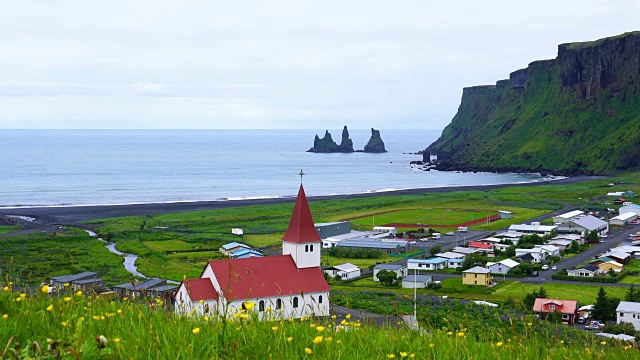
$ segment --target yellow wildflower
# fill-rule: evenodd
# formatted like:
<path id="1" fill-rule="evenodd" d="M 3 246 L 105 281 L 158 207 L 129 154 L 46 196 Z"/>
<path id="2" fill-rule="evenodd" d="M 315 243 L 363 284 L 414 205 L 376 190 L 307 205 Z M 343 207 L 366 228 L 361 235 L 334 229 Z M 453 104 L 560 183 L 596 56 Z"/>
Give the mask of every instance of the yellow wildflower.
<path id="1" fill-rule="evenodd" d="M 606 341 L 602 341 L 601 344 L 602 345 L 606 345 Z"/>
<path id="2" fill-rule="evenodd" d="M 532 326 L 532 322 L 530 322 L 526 324 L 529 326 Z"/>
<path id="3" fill-rule="evenodd" d="M 564 340 L 562 340 L 561 339 L 560 344 L 563 344 L 564 342 Z"/>
<path id="4" fill-rule="evenodd" d="M 412 359 L 415 357 L 415 354 L 413 353 L 408 356 Z"/>
<path id="5" fill-rule="evenodd" d="M 247 319 L 248 318 L 248 314 L 240 314 L 240 317 L 243 319 Z"/>
<path id="6" fill-rule="evenodd" d="M 65 297 L 64 300 L 66 302 L 68 302 L 72 300 L 72 298 L 70 297 Z"/>
<path id="7" fill-rule="evenodd" d="M 234 318 L 239 318 L 240 316 L 240 314 L 238 313 L 236 313 L 234 314 L 233 315 Z"/>
<path id="8" fill-rule="evenodd" d="M 2 289 L 6 292 L 8 292 L 10 290 L 8 286 L 6 286 Z"/>
<path id="9" fill-rule="evenodd" d="M 429 345 L 432 349 L 435 345 L 433 343 L 430 343 Z"/>
<path id="10" fill-rule="evenodd" d="M 278 327 L 277 326 L 273 326 L 272 329 L 274 332 L 278 330 Z"/>
<path id="11" fill-rule="evenodd" d="M 326 337 L 324 340 L 327 342 L 331 342 L 332 341 L 332 337 Z"/>
<path id="12" fill-rule="evenodd" d="M 245 306 L 246 310 L 251 310 L 254 306 L 253 302 L 249 301 L 245 303 Z"/>
<path id="13" fill-rule="evenodd" d="M 100 320 L 100 317 L 99 316 L 95 316 L 95 315 L 91 317 L 95 320 Z"/>
<path id="14" fill-rule="evenodd" d="M 200 302 L 200 304 L 204 304 L 204 300 L 202 299 L 198 302 Z"/>
<path id="15" fill-rule="evenodd" d="M 503 342 L 499 342 L 495 345 L 498 347 L 501 347 L 503 344 Z"/>
<path id="16" fill-rule="evenodd" d="M 199 334 L 200 330 L 200 328 L 195 328 L 191 331 L 195 334 Z"/>
<path id="17" fill-rule="evenodd" d="M 26 299 L 27 294 L 23 293 L 21 293 L 20 296 L 20 298 L 24 299 L 25 297 Z"/>
<path id="18" fill-rule="evenodd" d="M 42 287 L 41 290 L 42 292 L 46 294 L 46 292 L 47 294 L 50 288 L 50 287 L 46 285 Z"/>
<path id="19" fill-rule="evenodd" d="M 407 352 L 400 352 L 400 356 L 403 358 L 408 356 Z"/>
<path id="20" fill-rule="evenodd" d="M 272 308 L 271 307 L 267 307 L 266 310 L 267 311 L 272 311 Z"/>
<path id="21" fill-rule="evenodd" d="M 122 310 L 120 309 L 118 309 L 117 312 L 118 314 L 122 314 Z"/>
<path id="22" fill-rule="evenodd" d="M 320 332 L 324 331 L 325 328 L 322 326 L 317 326 L 316 329 L 319 333 Z"/>
<path id="23" fill-rule="evenodd" d="M 8 314 L 5 314 L 1 317 L 6 320 L 8 318 Z"/>
<path id="24" fill-rule="evenodd" d="M 340 344 L 343 342 L 341 340 L 337 340 L 337 343 Z"/>
<path id="25" fill-rule="evenodd" d="M 22 300 L 20 299 L 22 298 L 18 297 L 14 299 L 14 301 L 19 302 Z"/>
<path id="26" fill-rule="evenodd" d="M 105 316 L 102 316 L 101 314 L 100 319 L 101 320 L 105 320 Z"/>
<path id="27" fill-rule="evenodd" d="M 68 322 L 64 321 L 60 323 L 63 325 L 61 326 L 66 326 L 64 327 L 68 326 Z"/>
<path id="28" fill-rule="evenodd" d="M 332 319 L 336 319 L 336 315 L 332 315 L 331 318 Z"/>
<path id="29" fill-rule="evenodd" d="M 68 287 L 70 284 L 67 282 L 63 284 L 64 287 Z"/>
<path id="30" fill-rule="evenodd" d="M 454 333 L 450 331 L 446 333 L 448 334 L 447 335 L 451 336 L 451 335 Z"/>
<path id="31" fill-rule="evenodd" d="M 291 342 L 293 339 L 293 337 L 288 337 L 287 340 L 289 342 Z"/>
<path id="32" fill-rule="evenodd" d="M 387 354 L 387 356 L 390 360 L 391 359 L 395 358 L 395 355 L 393 354 Z"/>
<path id="33" fill-rule="evenodd" d="M 313 343 L 318 344 L 322 343 L 323 339 L 323 336 L 317 336 L 313 341 Z"/>
<path id="34" fill-rule="evenodd" d="M 118 343 L 122 340 L 120 338 L 116 338 L 113 340 L 115 343 Z"/>
<path id="35" fill-rule="evenodd" d="M 75 295 L 78 296 L 82 296 L 83 295 L 82 290 L 81 292 L 80 290 L 76 292 Z"/>
<path id="36" fill-rule="evenodd" d="M 55 308 L 54 307 L 52 304 L 50 305 L 46 308 L 47 311 L 51 311 Z"/>
<path id="37" fill-rule="evenodd" d="M 13 285 L 13 282 L 9 282 L 8 285 L 11 286 Z"/>
<path id="38" fill-rule="evenodd" d="M 350 319 L 351 318 L 351 314 L 347 314 L 345 317 L 346 319 Z"/>
<path id="39" fill-rule="evenodd" d="M 312 354 L 314 352 L 309 348 L 305 348 L 305 353 L 308 355 Z"/>
<path id="40" fill-rule="evenodd" d="M 348 323 L 346 320 L 342 320 L 341 323 L 341 325 L 345 326 L 349 324 Z"/>
<path id="41" fill-rule="evenodd" d="M 457 335 L 459 337 L 464 337 L 464 332 L 458 332 Z"/>

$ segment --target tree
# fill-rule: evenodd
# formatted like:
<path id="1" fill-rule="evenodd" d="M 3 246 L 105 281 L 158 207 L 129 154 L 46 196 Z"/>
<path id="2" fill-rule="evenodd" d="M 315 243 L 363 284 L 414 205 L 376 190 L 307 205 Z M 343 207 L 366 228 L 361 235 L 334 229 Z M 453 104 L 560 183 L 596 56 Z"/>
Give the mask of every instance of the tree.
<path id="1" fill-rule="evenodd" d="M 633 284 L 629 289 L 628 289 L 624 299 L 625 301 L 634 302 L 640 302 L 640 290 L 636 289 Z"/>
<path id="2" fill-rule="evenodd" d="M 600 241 L 600 239 L 597 231 L 595 230 L 593 231 L 587 231 L 587 232 L 585 236 L 585 241 L 589 243 L 599 243 Z"/>
<path id="3" fill-rule="evenodd" d="M 510 258 L 516 256 L 516 251 L 515 253 L 516 246 L 514 245 L 510 245 L 505 251 L 505 255 Z"/>
<path id="4" fill-rule="evenodd" d="M 397 273 L 393 271 L 384 270 L 380 270 L 376 275 L 380 282 L 381 282 L 386 286 L 391 286 L 395 284 L 397 282 L 398 278 Z"/>
<path id="5" fill-rule="evenodd" d="M 532 293 L 528 293 L 526 294 L 524 300 L 523 298 L 523 303 L 526 309 L 533 309 L 533 307 L 535 303 L 536 298 L 548 298 L 549 296 L 545 289 L 541 286 L 539 290 L 538 291 L 534 290 Z"/>
<path id="6" fill-rule="evenodd" d="M 541 286 L 539 290 L 536 295 L 537 295 L 537 298 L 549 298 L 549 295 L 545 289 Z M 535 294 L 535 291 L 534 292 Z"/>
<path id="7" fill-rule="evenodd" d="M 510 272 L 511 273 L 515 275 L 523 274 L 530 275 L 533 273 L 533 266 L 532 264 L 528 262 L 524 262 L 511 269 Z"/>
<path id="8" fill-rule="evenodd" d="M 434 256 L 439 253 L 441 252 L 441 245 L 435 245 L 431 247 L 429 251 L 432 256 Z"/>
<path id="9" fill-rule="evenodd" d="M 592 312 L 593 318 L 598 319 L 603 321 L 607 321 L 616 319 L 616 309 L 620 302 L 620 298 L 609 298 L 606 292 L 602 286 L 597 295 L 596 301 L 594 305 Z"/>
<path id="10" fill-rule="evenodd" d="M 578 253 L 580 250 L 580 244 L 576 241 L 572 241 L 570 248 L 569 247 L 570 253 Z"/>

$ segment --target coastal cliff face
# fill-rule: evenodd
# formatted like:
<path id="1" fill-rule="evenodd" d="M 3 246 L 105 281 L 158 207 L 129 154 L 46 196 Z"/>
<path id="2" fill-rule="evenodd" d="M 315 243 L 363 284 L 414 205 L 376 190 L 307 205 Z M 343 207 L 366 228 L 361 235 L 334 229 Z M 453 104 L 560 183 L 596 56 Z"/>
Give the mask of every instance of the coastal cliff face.
<path id="1" fill-rule="evenodd" d="M 347 153 L 354 152 L 352 140 L 349 137 L 349 133 L 347 127 L 348 126 L 344 126 L 340 145 L 337 144 L 332 138 L 331 134 L 326 130 L 324 137 L 322 139 L 318 137 L 318 135 L 315 136 L 314 143 L 313 147 L 308 150 L 308 152 L 325 153 L 337 153 L 335 152 Z"/>
<path id="2" fill-rule="evenodd" d="M 640 31 L 613 37 L 590 42 L 559 45 L 557 59 L 531 62 L 528 67 L 511 73 L 508 80 L 500 80 L 495 85 L 464 88 L 459 110 L 439 138 L 424 151 L 425 162 L 429 160 L 429 154 L 438 154 L 438 170 L 539 172 L 563 175 L 588 174 L 608 174 L 621 170 L 638 167 L 640 158 Z"/>

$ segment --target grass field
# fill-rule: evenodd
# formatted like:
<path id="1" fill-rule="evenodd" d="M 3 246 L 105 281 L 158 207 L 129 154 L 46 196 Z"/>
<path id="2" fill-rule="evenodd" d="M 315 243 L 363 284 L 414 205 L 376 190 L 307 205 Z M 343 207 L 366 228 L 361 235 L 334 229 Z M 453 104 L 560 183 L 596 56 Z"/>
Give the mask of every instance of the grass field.
<path id="1" fill-rule="evenodd" d="M 20 227 L 16 226 L 0 226 L 0 235 L 8 233 L 15 231 L 20 230 Z"/>
<path id="2" fill-rule="evenodd" d="M 275 233 L 271 234 L 251 234 L 243 236 L 243 240 L 248 244 L 253 247 L 262 248 L 268 247 L 281 246 L 284 233 Z"/>
<path id="3" fill-rule="evenodd" d="M 640 277 L 638 276 L 634 276 L 628 275 L 626 276 L 617 283 L 624 284 L 631 284 L 640 285 Z"/>
<path id="4" fill-rule="evenodd" d="M 548 293 L 551 298 L 577 300 L 580 305 L 587 305 L 595 303 L 596 297 L 601 285 L 582 284 L 578 285 L 554 283 L 541 284 Z M 509 297 L 516 299 L 520 299 L 524 297 L 526 293 L 530 293 L 534 290 L 539 289 L 540 285 L 526 284 L 515 281 L 514 282 L 497 290 L 493 294 L 497 299 L 504 300 Z M 609 297 L 617 297 L 623 299 L 627 289 L 626 287 L 603 286 Z"/>
<path id="5" fill-rule="evenodd" d="M 189 243 L 182 240 L 174 239 L 176 240 L 145 241 L 142 242 L 143 244 L 153 251 L 158 252 L 167 252 L 185 250 L 191 250 L 200 249 L 206 247 L 211 248 L 202 243 Z"/>

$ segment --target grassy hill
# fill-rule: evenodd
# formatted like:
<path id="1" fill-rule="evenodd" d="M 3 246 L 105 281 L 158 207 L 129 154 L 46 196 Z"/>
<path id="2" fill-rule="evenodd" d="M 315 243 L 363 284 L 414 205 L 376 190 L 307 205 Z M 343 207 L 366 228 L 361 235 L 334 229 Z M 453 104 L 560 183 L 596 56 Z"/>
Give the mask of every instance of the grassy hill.
<path id="1" fill-rule="evenodd" d="M 528 67 L 511 73 L 509 80 L 500 80 L 494 85 L 465 88 L 458 111 L 439 139 L 424 151 L 425 161 L 432 154 L 437 154 L 441 162 L 438 169 L 449 170 L 494 171 L 533 171 L 567 175 L 582 174 L 609 174 L 638 166 L 640 155 L 640 32 L 632 32 L 596 41 L 559 45 L 557 59 L 531 62 Z"/>

